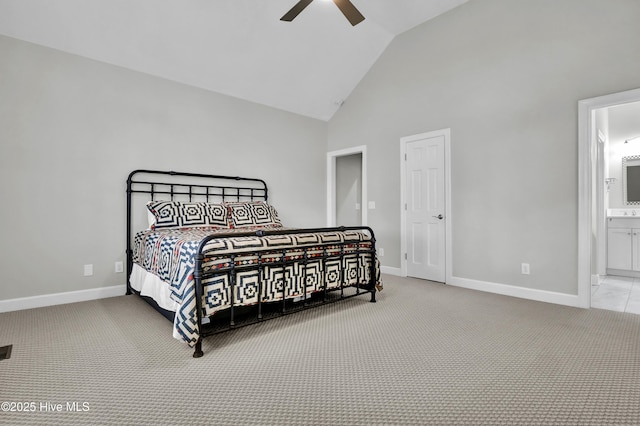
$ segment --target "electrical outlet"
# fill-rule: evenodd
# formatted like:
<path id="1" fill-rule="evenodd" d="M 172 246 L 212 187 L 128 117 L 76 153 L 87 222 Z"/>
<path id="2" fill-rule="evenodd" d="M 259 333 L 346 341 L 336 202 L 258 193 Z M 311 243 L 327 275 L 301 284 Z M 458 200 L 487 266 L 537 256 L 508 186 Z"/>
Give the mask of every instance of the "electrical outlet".
<path id="1" fill-rule="evenodd" d="M 123 262 L 121 261 L 116 261 L 115 264 L 115 273 L 122 273 L 123 271 Z"/>
<path id="2" fill-rule="evenodd" d="M 384 248 L 378 248 L 377 251 L 378 251 L 378 255 L 382 257 L 384 256 Z"/>
<path id="3" fill-rule="evenodd" d="M 522 263 L 521 266 L 521 274 L 525 275 L 529 275 L 530 273 L 530 265 L 527 263 Z"/>
<path id="4" fill-rule="evenodd" d="M 93 264 L 88 264 L 84 265 L 84 276 L 92 276 L 93 274 Z"/>

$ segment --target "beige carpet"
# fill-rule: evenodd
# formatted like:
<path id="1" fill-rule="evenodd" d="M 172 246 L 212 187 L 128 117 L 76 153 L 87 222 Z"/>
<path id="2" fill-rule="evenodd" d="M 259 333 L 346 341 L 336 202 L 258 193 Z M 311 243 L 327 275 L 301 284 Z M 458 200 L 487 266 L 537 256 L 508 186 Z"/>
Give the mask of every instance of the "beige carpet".
<path id="1" fill-rule="evenodd" d="M 640 316 L 609 311 L 577 309 L 471 291 L 418 280 L 385 276 L 385 288 L 374 305 L 364 296 L 209 338 L 204 342 L 205 357 L 193 360 L 190 349 L 171 337 L 171 324 L 134 295 L 96 301 L 0 314 L 0 346 L 13 344 L 11 359 L 0 361 L 0 401 L 29 412 L 0 412 L 0 424 L 23 425 L 149 424 L 274 425 L 476 424 L 499 425 L 529 424 L 618 425 L 640 425 Z"/>

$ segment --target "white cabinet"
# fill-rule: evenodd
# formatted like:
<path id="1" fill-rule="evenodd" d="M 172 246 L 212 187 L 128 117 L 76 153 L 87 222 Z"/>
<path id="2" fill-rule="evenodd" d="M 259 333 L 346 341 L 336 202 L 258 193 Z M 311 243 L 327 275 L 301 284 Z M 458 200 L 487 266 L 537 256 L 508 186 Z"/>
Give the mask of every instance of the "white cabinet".
<path id="1" fill-rule="evenodd" d="M 640 271 L 640 229 L 633 228 L 631 231 L 632 245 L 632 270 L 636 271 Z"/>
<path id="2" fill-rule="evenodd" d="M 619 218 L 617 219 L 608 219 L 607 261 L 607 270 L 616 270 L 615 273 L 621 275 L 620 271 L 636 272 L 640 272 L 640 219 L 632 218 L 629 219 Z"/>
<path id="3" fill-rule="evenodd" d="M 607 266 L 609 269 L 632 270 L 633 262 L 633 254 L 632 233 L 632 229 L 616 228 L 609 228 L 608 233 L 608 257 Z"/>

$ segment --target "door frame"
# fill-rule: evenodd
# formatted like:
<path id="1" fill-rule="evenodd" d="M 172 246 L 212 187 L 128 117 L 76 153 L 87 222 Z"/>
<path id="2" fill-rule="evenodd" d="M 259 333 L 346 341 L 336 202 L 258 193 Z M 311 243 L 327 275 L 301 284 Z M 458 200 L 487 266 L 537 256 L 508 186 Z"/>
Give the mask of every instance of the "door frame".
<path id="1" fill-rule="evenodd" d="M 407 144 L 414 141 L 429 138 L 441 136 L 444 138 L 444 157 L 445 213 L 445 283 L 451 282 L 452 273 L 452 228 L 451 197 L 452 193 L 451 188 L 451 146 L 450 128 L 449 128 L 403 137 L 400 140 L 400 166 L 401 198 L 400 202 L 401 220 L 401 276 L 407 277 L 407 255 L 408 251 L 406 233 L 406 214 L 405 205 L 407 202 L 406 185 L 406 163 L 405 158 L 407 151 Z"/>
<path id="2" fill-rule="evenodd" d="M 578 307 L 591 308 L 591 286 L 593 281 L 598 276 L 592 276 L 593 267 L 591 259 L 596 259 L 601 255 L 598 251 L 598 244 L 592 244 L 593 228 L 598 229 L 595 237 L 597 243 L 606 236 L 599 225 L 598 216 L 604 213 L 604 206 L 598 205 L 598 199 L 592 198 L 593 185 L 600 185 L 600 182 L 594 182 L 592 170 L 593 166 L 598 166 L 597 147 L 598 140 L 595 129 L 595 110 L 628 103 L 640 101 L 640 89 L 626 91 L 578 101 L 578 272 Z M 599 213 L 593 217 L 592 211 L 595 207 Z"/>
<path id="3" fill-rule="evenodd" d="M 359 146 L 333 151 L 327 153 L 327 212 L 326 221 L 328 227 L 336 226 L 336 162 L 338 157 L 361 154 L 361 220 L 362 226 L 367 226 L 368 222 L 368 206 L 367 183 L 367 149 L 366 145 Z"/>

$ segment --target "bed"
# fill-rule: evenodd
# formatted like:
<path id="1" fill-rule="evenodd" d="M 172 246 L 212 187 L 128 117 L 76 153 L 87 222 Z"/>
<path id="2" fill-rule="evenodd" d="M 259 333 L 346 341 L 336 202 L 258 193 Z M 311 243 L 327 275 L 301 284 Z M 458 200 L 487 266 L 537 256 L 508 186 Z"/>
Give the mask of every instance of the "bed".
<path id="1" fill-rule="evenodd" d="M 376 292 L 382 289 L 376 253 L 374 231 L 367 226 L 302 229 L 287 228 L 281 223 L 276 209 L 268 203 L 267 184 L 261 179 L 154 170 L 135 170 L 128 175 L 127 183 L 127 294 L 137 293 L 156 309 L 173 322 L 173 336 L 194 348 L 193 357 L 202 357 L 202 339 L 208 336 L 347 298 L 368 295 L 370 302 L 376 302 Z"/>

